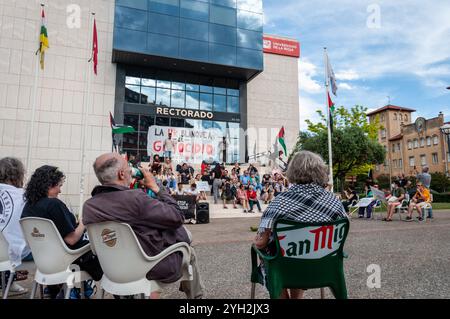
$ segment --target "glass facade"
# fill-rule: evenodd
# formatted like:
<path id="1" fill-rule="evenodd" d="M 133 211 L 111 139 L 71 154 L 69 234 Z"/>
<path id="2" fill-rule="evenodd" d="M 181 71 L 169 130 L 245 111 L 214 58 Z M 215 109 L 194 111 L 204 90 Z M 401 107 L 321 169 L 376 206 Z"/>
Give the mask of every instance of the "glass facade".
<path id="1" fill-rule="evenodd" d="M 113 49 L 117 50 L 217 64 L 256 70 L 263 70 L 263 53 L 262 49 L 263 25 L 262 0 L 143 0 L 139 1 L 127 0 L 116 0 Z"/>
<path id="2" fill-rule="evenodd" d="M 173 81 L 158 80 L 150 78 L 143 78 L 130 76 L 126 76 L 125 83 L 125 102 L 127 103 L 163 106 L 177 108 L 183 108 L 207 111 L 229 113 L 240 113 L 239 96 L 239 90 L 220 87 L 205 86 L 192 83 L 185 83 Z"/>
<path id="3" fill-rule="evenodd" d="M 147 157 L 147 138 L 149 127 L 153 125 L 162 126 L 179 127 L 203 129 L 219 129 L 220 133 L 227 139 L 227 162 L 240 161 L 239 135 L 240 122 L 221 120 L 221 114 L 233 114 L 240 115 L 240 93 L 239 89 L 216 86 L 204 85 L 187 82 L 163 80 L 156 77 L 125 76 L 125 93 L 124 102 L 129 106 L 124 113 L 124 124 L 135 127 L 136 133 L 124 135 L 122 147 L 122 151 L 135 155 L 139 154 L 145 161 Z M 148 111 L 159 106 L 181 109 L 187 109 L 214 112 L 214 120 L 194 119 L 155 115 L 148 115 L 142 108 L 143 104 Z"/>

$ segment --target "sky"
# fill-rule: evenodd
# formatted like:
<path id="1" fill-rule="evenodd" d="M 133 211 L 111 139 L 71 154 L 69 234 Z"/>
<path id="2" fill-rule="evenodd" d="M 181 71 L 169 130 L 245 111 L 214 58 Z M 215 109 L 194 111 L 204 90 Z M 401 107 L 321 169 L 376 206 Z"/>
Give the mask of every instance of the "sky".
<path id="1" fill-rule="evenodd" d="M 450 121 L 450 90 L 445 90 L 450 84 L 450 0 L 279 0 L 264 0 L 264 33 L 294 38 L 300 41 L 301 55 L 299 62 L 300 129 L 306 130 L 306 118 L 317 123 L 316 109 L 325 109 L 323 48 L 327 47 L 329 58 L 337 78 L 338 86 L 337 97 L 332 98 L 336 105 L 350 108 L 355 105 L 361 105 L 373 110 L 388 104 L 389 98 L 391 104 L 410 108 L 417 110 L 413 115 L 413 120 L 419 116 L 427 118 L 436 117 L 441 110 L 444 114 L 446 121 Z"/>

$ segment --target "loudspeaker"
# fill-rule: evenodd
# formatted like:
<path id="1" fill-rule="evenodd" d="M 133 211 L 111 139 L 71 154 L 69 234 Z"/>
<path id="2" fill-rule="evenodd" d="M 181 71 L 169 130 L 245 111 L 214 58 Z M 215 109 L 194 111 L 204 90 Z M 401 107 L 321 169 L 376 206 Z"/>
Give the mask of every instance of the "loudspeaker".
<path id="1" fill-rule="evenodd" d="M 196 209 L 196 223 L 199 224 L 204 224 L 209 223 L 209 203 L 201 202 L 203 203 L 198 203 Z"/>

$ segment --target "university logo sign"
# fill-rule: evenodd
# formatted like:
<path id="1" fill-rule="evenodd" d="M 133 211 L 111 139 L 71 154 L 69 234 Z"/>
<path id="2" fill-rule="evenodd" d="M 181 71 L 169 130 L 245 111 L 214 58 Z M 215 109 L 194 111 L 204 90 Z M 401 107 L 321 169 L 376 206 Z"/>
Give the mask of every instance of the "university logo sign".
<path id="1" fill-rule="evenodd" d="M 0 191 L 0 231 L 3 231 L 9 223 L 11 219 L 14 208 L 14 205 L 12 199 L 10 195 L 7 191 Z"/>
<path id="2" fill-rule="evenodd" d="M 345 232 L 345 224 L 339 224 L 341 225 L 314 226 L 291 230 L 283 231 L 282 230 L 278 231 L 278 238 L 280 245 L 282 255 L 285 257 L 301 259 L 319 259 L 338 251 L 342 243 Z M 291 225 L 279 224 L 277 228 L 288 227 Z"/>

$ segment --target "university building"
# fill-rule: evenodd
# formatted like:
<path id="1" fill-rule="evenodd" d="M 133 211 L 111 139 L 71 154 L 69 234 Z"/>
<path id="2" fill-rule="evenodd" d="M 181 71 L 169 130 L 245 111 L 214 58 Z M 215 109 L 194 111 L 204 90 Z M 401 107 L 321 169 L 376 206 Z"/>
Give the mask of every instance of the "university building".
<path id="1" fill-rule="evenodd" d="M 431 172 L 436 172 L 447 173 L 446 167 L 449 159 L 448 152 L 447 139 L 445 135 L 441 132 L 441 128 L 444 124 L 444 116 L 441 111 L 437 117 L 428 119 L 419 116 L 413 123 L 412 118 L 415 110 L 409 108 L 391 105 L 388 105 L 367 114 L 370 122 L 379 121 L 382 127 L 379 132 L 378 139 L 379 143 L 384 146 L 387 153 L 384 165 L 377 165 L 375 171 L 375 176 L 384 175 L 398 176 L 404 174 L 407 176 L 416 175 L 416 170 L 420 172 L 423 166 L 428 166 Z"/>
<path id="2" fill-rule="evenodd" d="M 30 129 L 32 104 L 36 101 L 36 112 L 31 155 L 31 171 L 44 164 L 57 165 L 67 176 L 62 198 L 76 211 L 80 184 L 83 114 L 84 106 L 89 99 L 86 136 L 85 194 L 89 194 L 93 187 L 98 183 L 92 169 L 92 163 L 97 156 L 112 149 L 112 142 L 109 113 L 113 113 L 116 123 L 134 126 L 136 132 L 124 135 L 117 139 L 120 151 L 145 157 L 158 152 L 148 143 L 154 141 L 152 126 L 180 132 L 212 129 L 227 140 L 226 161 L 245 163 L 253 153 L 266 152 L 274 142 L 276 134 L 284 125 L 288 150 L 295 145 L 299 129 L 298 61 L 300 54 L 300 45 L 298 40 L 263 34 L 263 0 L 117 0 L 68 1 L 60 0 L 18 0 L 0 3 L 0 16 L 2 28 L 0 41 L 0 156 L 16 156 L 25 162 L 27 155 L 27 139 Z M 50 48 L 46 53 L 44 70 L 39 70 L 36 100 L 33 94 L 40 22 L 40 10 L 44 2 Z M 98 75 L 93 75 L 89 98 L 87 94 L 87 72 L 93 72 L 87 61 L 91 53 L 92 25 L 90 12 L 95 12 L 99 50 Z M 202 140 L 193 140 L 191 147 L 203 144 Z"/>

